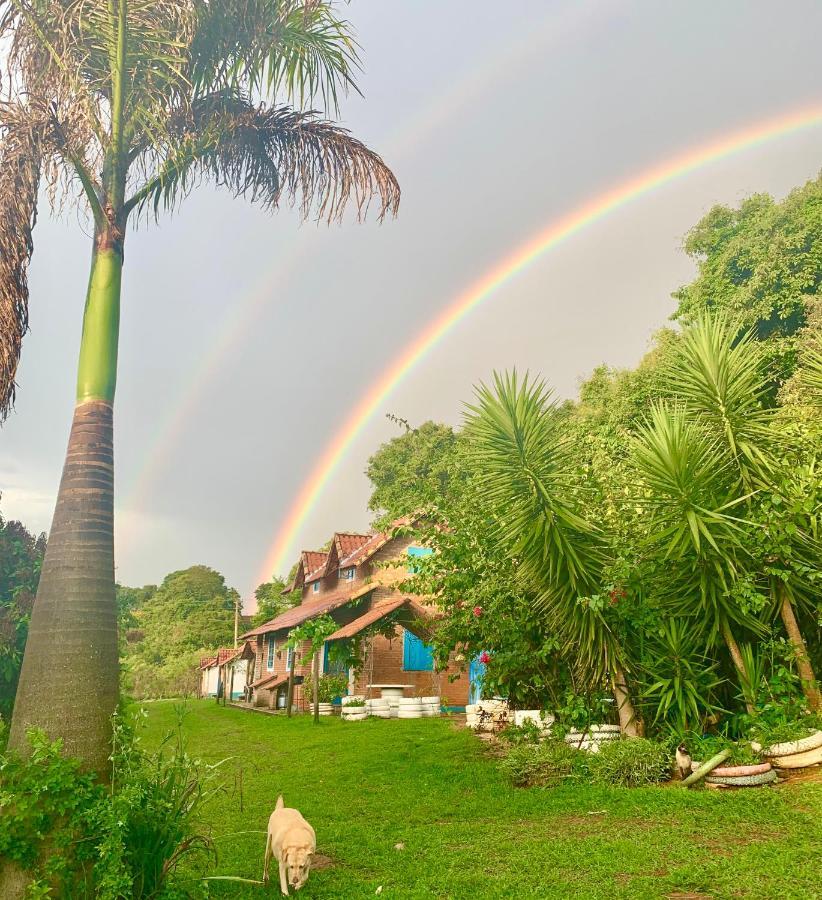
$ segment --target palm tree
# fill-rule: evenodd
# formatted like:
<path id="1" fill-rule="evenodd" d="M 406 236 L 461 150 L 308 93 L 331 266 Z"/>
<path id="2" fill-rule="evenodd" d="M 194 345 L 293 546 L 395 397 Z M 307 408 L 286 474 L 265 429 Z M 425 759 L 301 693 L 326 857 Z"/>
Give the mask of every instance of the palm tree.
<path id="1" fill-rule="evenodd" d="M 754 517 L 754 497 L 758 490 L 778 496 L 787 508 L 791 472 L 779 445 L 789 443 L 787 436 L 780 432 L 774 408 L 765 403 L 769 385 L 762 363 L 762 354 L 751 331 L 743 333 L 726 317 L 704 315 L 684 333 L 676 356 L 668 363 L 665 380 L 671 393 L 684 403 L 688 418 L 706 429 L 722 452 L 736 477 L 735 491 L 738 501 L 745 504 L 747 516 Z M 794 607 L 797 598 L 808 591 L 803 578 L 791 570 L 790 559 L 799 562 L 793 569 L 806 572 L 818 555 L 819 547 L 809 528 L 793 527 L 782 534 L 782 543 L 788 545 L 787 558 L 780 560 L 768 552 L 760 567 L 776 573 L 770 579 L 771 595 L 793 649 L 806 698 L 813 709 L 821 709 L 820 696 L 807 648 L 799 627 Z M 808 353 L 806 375 L 813 386 L 814 353 Z"/>
<path id="2" fill-rule="evenodd" d="M 585 498 L 574 453 L 545 384 L 524 378 L 520 384 L 516 372 L 502 376 L 495 374 L 493 389 L 480 384 L 476 403 L 468 407 L 466 425 L 484 501 L 494 512 L 499 525 L 497 536 L 519 562 L 520 573 L 548 614 L 548 623 L 577 672 L 588 681 L 599 684 L 607 677 L 611 680 L 624 733 L 637 735 L 637 721 L 626 683 L 627 660 L 623 647 L 607 620 L 601 598 L 605 567 L 611 556 L 605 534 L 584 516 Z"/>
<path id="3" fill-rule="evenodd" d="M 14 400 L 16 368 L 27 323 L 27 273 L 39 190 L 44 186 L 53 204 L 76 202 L 89 211 L 95 228 L 79 358 L 76 405 L 51 533 L 28 639 L 11 730 L 10 745 L 24 750 L 26 728 L 37 727 L 64 742 L 65 751 L 104 775 L 108 767 L 110 718 L 119 697 L 113 547 L 113 405 L 116 380 L 120 293 L 124 244 L 129 223 L 174 208 L 204 179 L 273 211 L 283 200 L 297 205 L 302 215 L 336 221 L 350 204 L 361 217 L 376 196 L 379 217 L 397 211 L 399 186 L 381 158 L 341 128 L 306 109 L 317 99 L 332 114 L 340 91 L 354 86 L 358 52 L 347 23 L 336 15 L 333 0 L 33 0 L 0 0 L 0 43 L 7 51 L 0 121 L 0 413 L 6 416 Z"/>

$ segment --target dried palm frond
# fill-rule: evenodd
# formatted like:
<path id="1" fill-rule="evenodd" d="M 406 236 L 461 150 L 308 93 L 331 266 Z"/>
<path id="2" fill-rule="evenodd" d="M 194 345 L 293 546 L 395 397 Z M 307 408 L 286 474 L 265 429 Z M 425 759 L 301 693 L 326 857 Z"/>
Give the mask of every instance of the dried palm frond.
<path id="1" fill-rule="evenodd" d="M 16 118 L 8 114 L 0 128 L 0 422 L 8 415 L 15 399 L 15 378 L 20 356 L 22 339 L 28 328 L 28 292 L 27 269 L 33 251 L 32 232 L 36 219 L 40 172 L 42 131 L 39 122 L 23 116 Z"/>
<path id="2" fill-rule="evenodd" d="M 248 100 L 230 91 L 207 96 L 193 105 L 190 119 L 175 122 L 180 143 L 168 147 L 165 159 L 152 152 L 155 173 L 129 202 L 128 209 L 153 206 L 154 213 L 176 206 L 203 177 L 269 209 L 276 207 L 284 196 L 299 207 L 301 214 L 330 222 L 341 217 L 348 203 L 353 203 L 360 218 L 366 213 L 371 198 L 378 194 L 380 203 L 379 218 L 397 211 L 401 190 L 392 172 L 378 155 L 342 128 L 320 118 L 313 112 L 298 112 L 288 107 L 274 108 L 252 105 Z"/>

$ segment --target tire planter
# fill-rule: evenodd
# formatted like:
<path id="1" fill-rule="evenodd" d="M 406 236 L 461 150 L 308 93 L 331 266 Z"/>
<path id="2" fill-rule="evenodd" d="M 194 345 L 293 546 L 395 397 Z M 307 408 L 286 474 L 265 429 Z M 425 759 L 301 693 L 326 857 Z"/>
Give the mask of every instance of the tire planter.
<path id="1" fill-rule="evenodd" d="M 333 704 L 320 702 L 318 705 L 319 715 L 322 716 L 331 716 L 333 713 Z"/>
<path id="2" fill-rule="evenodd" d="M 708 778 L 737 777 L 744 777 L 761 775 L 773 770 L 770 762 L 765 762 L 760 764 L 756 764 L 736 766 L 720 766 L 715 769 L 709 774 Z M 692 761 L 692 771 L 695 771 L 703 764 L 700 762 Z"/>
<path id="3" fill-rule="evenodd" d="M 398 711 L 397 718 L 404 719 L 421 718 L 423 715 L 423 705 L 420 698 L 399 698 Z"/>
<path id="4" fill-rule="evenodd" d="M 814 750 L 818 748 L 822 748 L 822 730 L 819 730 L 805 738 L 789 742 L 778 743 L 765 748 L 764 754 L 769 757 L 783 757 Z M 754 749 L 759 749 L 758 745 L 754 745 Z"/>
<path id="5" fill-rule="evenodd" d="M 439 696 L 428 696 L 422 698 L 423 715 L 429 717 L 434 717 L 439 716 L 441 707 L 440 698 Z"/>
<path id="6" fill-rule="evenodd" d="M 346 695 L 341 698 L 341 703 L 342 707 L 345 707 L 353 702 L 360 701 L 364 701 L 365 699 L 363 695 Z"/>
<path id="7" fill-rule="evenodd" d="M 806 751 L 783 756 L 769 756 L 770 761 L 774 766 L 784 769 L 798 769 L 818 765 L 822 762 L 822 746 Z"/>
<path id="8" fill-rule="evenodd" d="M 350 714 L 343 716 L 343 721 L 351 722 L 356 721 L 362 721 L 366 720 L 367 716 L 365 712 L 360 712 L 362 713 Z"/>
<path id="9" fill-rule="evenodd" d="M 515 726 L 521 727 L 527 723 L 530 722 L 542 731 L 547 731 L 550 727 L 554 720 L 554 717 L 550 715 L 543 715 L 542 710 L 515 710 L 513 714 Z"/>
<path id="10" fill-rule="evenodd" d="M 756 787 L 766 785 L 776 781 L 778 775 L 772 769 L 766 772 L 758 774 L 743 776 L 718 776 L 711 774 L 704 779 L 709 784 L 714 784 L 737 787 Z"/>

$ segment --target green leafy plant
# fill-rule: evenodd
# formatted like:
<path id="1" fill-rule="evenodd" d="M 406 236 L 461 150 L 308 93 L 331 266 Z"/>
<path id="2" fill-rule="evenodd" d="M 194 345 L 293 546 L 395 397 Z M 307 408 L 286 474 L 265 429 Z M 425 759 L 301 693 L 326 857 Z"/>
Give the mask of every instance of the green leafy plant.
<path id="1" fill-rule="evenodd" d="M 500 762 L 500 769 L 508 780 L 515 786 L 553 787 L 567 780 L 586 779 L 588 774 L 589 754 L 569 745 L 562 740 L 548 740 L 537 744 L 526 742 L 514 745 Z"/>
<path id="2" fill-rule="evenodd" d="M 642 738 L 634 738 L 602 742 L 598 753 L 591 754 L 588 766 L 590 779 L 593 783 L 634 787 L 664 782 L 670 778 L 672 759 L 668 749 L 664 744 Z"/>
<path id="3" fill-rule="evenodd" d="M 217 780 L 218 765 L 209 767 L 189 757 L 182 743 L 180 724 L 155 753 L 144 752 L 129 720 L 118 714 L 114 724 L 113 779 L 110 786 L 102 785 L 95 776 L 81 771 L 79 761 L 62 757 L 60 741 L 50 742 L 39 732 L 30 732 L 31 753 L 26 759 L 11 751 L 0 757 L 0 854 L 32 874 L 35 885 L 51 885 L 63 896 L 85 896 L 80 886 L 85 884 L 86 894 L 107 900 L 204 896 L 204 886 L 192 875 L 216 857 L 210 841 L 201 831 L 201 806 L 222 787 Z M 178 869 L 185 860 L 186 878 L 179 877 Z"/>
<path id="4" fill-rule="evenodd" d="M 365 706 L 365 699 L 355 698 L 346 701 L 345 706 L 348 707 L 355 707 L 360 708 Z"/>
<path id="5" fill-rule="evenodd" d="M 716 673 L 717 665 L 708 658 L 698 630 L 690 620 L 669 618 L 663 622 L 658 632 L 651 640 L 647 650 L 650 661 L 645 667 L 648 683 L 643 693 L 643 698 L 652 713 L 653 725 L 665 724 L 678 733 L 701 730 L 706 720 L 721 710 L 715 702 L 715 692 L 724 680 Z"/>
<path id="6" fill-rule="evenodd" d="M 753 749 L 749 741 L 735 741 L 722 734 L 699 736 L 695 735 L 686 737 L 684 741 L 693 759 L 699 762 L 704 762 L 724 750 L 730 750 L 731 754 L 724 765 L 749 765 L 761 762 L 761 755 Z"/>
<path id="7" fill-rule="evenodd" d="M 322 703 L 329 703 L 346 694 L 348 683 L 348 677 L 344 674 L 329 675 L 321 676 L 318 683 L 318 700 Z M 307 688 L 308 695 L 313 703 L 313 683 L 308 683 Z"/>

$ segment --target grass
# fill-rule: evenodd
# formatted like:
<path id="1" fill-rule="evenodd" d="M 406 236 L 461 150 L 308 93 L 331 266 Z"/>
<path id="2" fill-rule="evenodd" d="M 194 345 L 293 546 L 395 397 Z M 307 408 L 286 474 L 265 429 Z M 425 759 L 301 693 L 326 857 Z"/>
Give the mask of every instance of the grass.
<path id="1" fill-rule="evenodd" d="M 551 789 L 510 788 L 476 737 L 446 720 L 369 720 L 354 724 L 326 718 L 316 727 L 307 716 L 288 719 L 215 706 L 214 701 L 189 702 L 184 727 L 190 752 L 212 763 L 229 756 L 226 793 L 211 802 L 206 819 L 220 852 L 216 874 L 261 879 L 265 828 L 279 792 L 303 813 L 317 831 L 318 851 L 331 859 L 331 866 L 314 872 L 299 898 L 352 898 L 373 896 L 382 885 L 381 898 L 616 898 L 739 897 L 808 900 L 822 895 L 819 873 L 819 823 L 822 819 L 822 783 L 805 783 L 751 791 L 688 791 L 679 787 L 615 788 L 570 785 Z M 173 703 L 150 703 L 146 742 L 155 743 L 176 724 Z M 275 878 L 269 888 L 212 882 L 213 897 L 280 896 Z M 242 768 L 242 812 L 239 783 Z"/>

